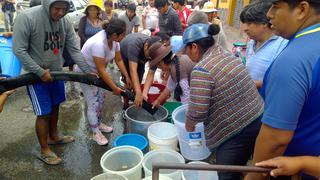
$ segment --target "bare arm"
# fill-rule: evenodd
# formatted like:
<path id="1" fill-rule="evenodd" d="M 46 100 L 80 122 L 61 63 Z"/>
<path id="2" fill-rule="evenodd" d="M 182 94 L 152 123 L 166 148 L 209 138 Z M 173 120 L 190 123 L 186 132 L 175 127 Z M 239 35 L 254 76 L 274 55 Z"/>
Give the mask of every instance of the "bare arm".
<path id="1" fill-rule="evenodd" d="M 16 91 L 14 90 L 9 90 L 11 91 L 7 91 L 1 94 L 0 95 L 0 114 L 2 112 L 4 104 L 5 104 L 6 100 L 8 97 L 9 96 Z"/>
<path id="2" fill-rule="evenodd" d="M 145 16 L 142 15 L 142 23 L 143 29 L 146 29 L 146 25 L 145 20 L 146 20 Z"/>
<path id="3" fill-rule="evenodd" d="M 142 93 L 141 90 L 140 83 L 137 71 L 138 67 L 138 63 L 133 61 L 130 61 L 129 59 L 129 68 L 131 77 L 132 85 L 133 83 L 133 88 L 135 92 L 135 99 L 134 103 L 135 105 L 140 107 L 142 105 L 143 99 Z"/>
<path id="4" fill-rule="evenodd" d="M 153 82 L 154 78 L 155 71 L 154 71 L 150 69 L 149 69 L 144 85 L 142 95 L 143 93 L 143 98 L 146 100 L 148 100 L 148 93 L 151 86 Z"/>
<path id="5" fill-rule="evenodd" d="M 286 149 L 292 138 L 294 133 L 293 131 L 289 131 L 273 128 L 267 125 L 263 124 L 262 124 L 258 137 L 257 136 L 254 152 L 253 159 L 253 163 L 259 162 L 268 159 L 283 155 L 283 154 Z M 258 174 L 251 173 L 246 176 L 245 180 L 261 180 L 267 178 L 259 174 Z"/>
<path id="6" fill-rule="evenodd" d="M 97 57 L 93 56 L 93 59 L 97 69 L 98 74 L 108 86 L 112 89 L 114 94 L 116 95 L 120 95 L 121 91 L 122 91 L 112 80 L 110 76 L 105 69 L 105 67 L 106 63 L 104 58 Z"/>
<path id="7" fill-rule="evenodd" d="M 127 88 L 131 88 L 131 81 L 130 79 L 127 71 L 121 56 L 120 52 L 116 52 L 115 55 L 115 61 L 120 70 L 120 71 L 124 76 L 126 80 Z"/>
<path id="8" fill-rule="evenodd" d="M 259 89 L 262 87 L 263 81 L 261 80 L 256 80 L 258 81 L 254 81 L 258 90 Z"/>
<path id="9" fill-rule="evenodd" d="M 275 168 L 270 173 L 270 175 L 274 177 L 279 176 L 290 176 L 300 173 L 298 172 L 303 172 L 317 178 L 320 178 L 320 158 L 318 157 L 306 156 L 299 156 L 297 157 L 279 157 L 264 161 L 254 164 L 257 166 L 264 167 L 268 167 Z"/>

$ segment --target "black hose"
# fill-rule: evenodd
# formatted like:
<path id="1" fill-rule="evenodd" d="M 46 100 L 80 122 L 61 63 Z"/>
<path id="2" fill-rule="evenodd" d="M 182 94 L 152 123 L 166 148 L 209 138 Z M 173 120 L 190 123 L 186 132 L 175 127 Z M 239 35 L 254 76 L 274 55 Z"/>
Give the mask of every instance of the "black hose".
<path id="1" fill-rule="evenodd" d="M 79 73 L 73 72 L 64 72 L 52 71 L 50 73 L 53 80 L 58 80 L 69 81 L 78 82 L 90 85 L 92 85 L 105 89 L 109 91 L 113 91 L 112 90 L 102 79 L 98 78 L 94 75 L 90 74 Z M 35 74 L 31 73 L 27 73 L 16 77 L 9 78 L 5 78 L 1 80 L 0 81 L 0 94 L 6 91 L 14 89 L 20 87 L 37 83 L 41 82 L 41 79 Z M 145 101 L 143 101 L 142 107 L 150 113 L 153 114 L 157 111 L 157 108 L 153 108 L 151 107 L 153 106 Z M 127 89 L 125 89 L 121 94 L 121 96 L 127 97 L 129 100 L 134 101 L 135 97 L 134 93 Z"/>

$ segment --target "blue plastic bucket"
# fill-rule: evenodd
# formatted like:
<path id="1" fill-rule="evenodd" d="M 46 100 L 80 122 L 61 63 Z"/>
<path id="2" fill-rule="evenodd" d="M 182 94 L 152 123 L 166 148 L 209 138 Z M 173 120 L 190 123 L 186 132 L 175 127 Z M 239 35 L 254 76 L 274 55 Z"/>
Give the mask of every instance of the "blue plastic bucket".
<path id="1" fill-rule="evenodd" d="M 12 37 L 7 38 L 1 35 L 0 36 L 0 60 L 1 74 L 13 77 L 20 75 L 21 71 L 21 66 L 20 62 L 14 54 L 12 48 L 13 42 Z"/>
<path id="2" fill-rule="evenodd" d="M 138 134 L 133 133 L 129 133 L 127 134 L 126 134 L 119 136 L 114 140 L 113 145 L 114 147 L 123 146 L 133 146 L 139 149 L 145 153 L 146 153 L 148 145 L 148 143 L 147 139 L 143 136 Z"/>

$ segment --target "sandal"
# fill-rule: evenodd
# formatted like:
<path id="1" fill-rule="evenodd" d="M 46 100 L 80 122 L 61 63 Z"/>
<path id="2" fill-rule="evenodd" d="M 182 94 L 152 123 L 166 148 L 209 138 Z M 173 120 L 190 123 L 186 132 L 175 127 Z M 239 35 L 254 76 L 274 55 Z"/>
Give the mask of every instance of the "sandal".
<path id="1" fill-rule="evenodd" d="M 112 133 L 113 132 L 113 128 L 106 125 L 107 124 L 101 123 L 100 122 L 99 129 L 100 131 L 106 133 Z"/>
<path id="2" fill-rule="evenodd" d="M 55 153 L 51 152 L 50 154 L 41 154 L 37 156 L 38 159 L 42 161 L 48 165 L 57 165 L 61 163 L 62 161 L 62 159 L 58 157 Z"/>
<path id="3" fill-rule="evenodd" d="M 63 136 L 60 140 L 56 141 L 48 141 L 48 145 L 54 145 L 65 144 L 70 143 L 75 141 L 75 138 L 72 136 Z"/>

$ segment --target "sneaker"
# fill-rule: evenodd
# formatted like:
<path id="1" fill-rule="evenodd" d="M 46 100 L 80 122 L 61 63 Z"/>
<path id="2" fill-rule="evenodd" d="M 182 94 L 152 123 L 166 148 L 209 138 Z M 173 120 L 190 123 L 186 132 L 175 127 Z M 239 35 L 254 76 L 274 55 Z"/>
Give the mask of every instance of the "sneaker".
<path id="1" fill-rule="evenodd" d="M 100 122 L 99 129 L 101 132 L 109 133 L 113 132 L 113 128 L 106 125 L 107 124 L 101 123 Z"/>
<path id="2" fill-rule="evenodd" d="M 99 145 L 104 145 L 108 144 L 108 141 L 106 137 L 99 131 L 99 132 L 94 133 L 93 138 L 97 143 Z"/>

